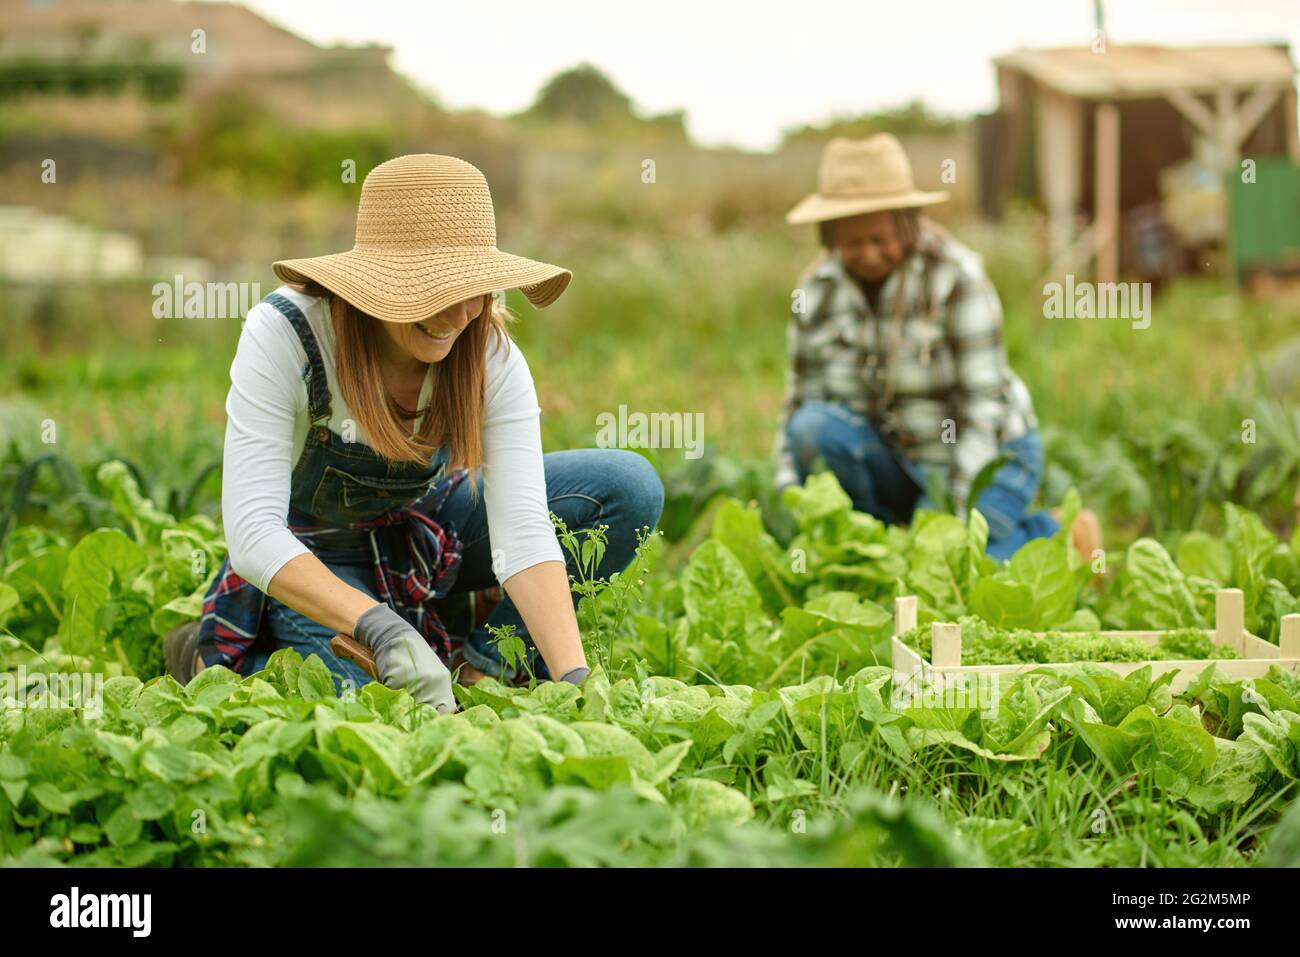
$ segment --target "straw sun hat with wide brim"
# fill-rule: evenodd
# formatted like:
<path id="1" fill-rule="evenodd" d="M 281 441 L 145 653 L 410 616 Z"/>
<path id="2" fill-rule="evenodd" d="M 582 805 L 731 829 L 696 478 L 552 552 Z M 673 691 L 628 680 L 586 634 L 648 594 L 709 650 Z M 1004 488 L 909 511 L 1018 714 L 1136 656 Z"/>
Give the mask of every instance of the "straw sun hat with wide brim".
<path id="1" fill-rule="evenodd" d="M 892 134 L 882 133 L 863 140 L 855 140 L 839 137 L 832 139 L 823 150 L 820 163 L 818 192 L 807 196 L 786 215 L 789 224 L 815 223 L 873 212 L 928 206 L 948 199 L 947 192 L 928 192 L 915 189 L 910 163 L 900 143 Z"/>
<path id="2" fill-rule="evenodd" d="M 423 320 L 459 302 L 499 290 L 518 288 L 539 309 L 555 302 L 569 283 L 572 273 L 563 267 L 515 256 L 497 249 L 494 209 L 487 182 L 477 167 L 453 157 L 431 154 L 413 154 L 395 158 L 374 168 L 362 184 L 353 250 L 316 257 L 278 261 L 272 267 L 276 276 L 286 284 L 314 281 L 366 313 L 384 321 L 407 323 Z"/>

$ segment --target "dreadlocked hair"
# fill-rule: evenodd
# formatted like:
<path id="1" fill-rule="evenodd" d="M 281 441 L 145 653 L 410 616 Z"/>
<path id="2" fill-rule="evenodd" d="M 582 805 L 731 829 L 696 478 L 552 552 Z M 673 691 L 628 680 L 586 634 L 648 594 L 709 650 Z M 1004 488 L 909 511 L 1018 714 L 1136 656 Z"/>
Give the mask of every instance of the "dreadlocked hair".
<path id="1" fill-rule="evenodd" d="M 905 251 L 910 252 L 917 246 L 922 230 L 921 210 L 915 208 L 891 210 L 899 239 Z M 826 220 L 818 224 L 820 244 L 829 251 L 833 246 L 833 225 L 836 220 Z"/>

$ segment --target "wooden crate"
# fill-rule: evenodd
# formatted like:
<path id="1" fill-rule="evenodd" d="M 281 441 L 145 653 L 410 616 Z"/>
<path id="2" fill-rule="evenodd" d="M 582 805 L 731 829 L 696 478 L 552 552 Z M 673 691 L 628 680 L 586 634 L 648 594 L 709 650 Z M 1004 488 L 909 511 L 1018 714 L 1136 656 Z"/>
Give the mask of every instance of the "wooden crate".
<path id="1" fill-rule="evenodd" d="M 1243 657 L 1236 659 L 1157 660 L 1133 662 L 1094 662 L 1121 677 L 1149 665 L 1154 676 L 1177 670 L 1171 690 L 1182 691 L 1204 670 L 1213 665 L 1227 677 L 1235 679 L 1264 677 L 1273 664 L 1292 671 L 1300 671 L 1300 614 L 1285 615 L 1281 622 L 1280 645 L 1274 645 L 1246 631 L 1244 625 L 1244 595 L 1240 589 L 1222 589 L 1217 592 L 1215 627 L 1205 632 L 1215 643 L 1233 648 Z M 926 682 L 965 675 L 1012 675 L 1041 670 L 1057 670 L 1079 664 L 1072 662 L 978 665 L 961 665 L 961 626 L 956 623 L 935 622 L 932 626 L 932 653 L 928 662 L 901 640 L 901 636 L 916 626 L 917 600 L 914 595 L 896 598 L 894 634 L 892 641 L 892 666 L 898 683 L 918 675 Z M 1101 635 L 1136 638 L 1152 646 L 1156 645 L 1163 631 L 1103 631 Z"/>

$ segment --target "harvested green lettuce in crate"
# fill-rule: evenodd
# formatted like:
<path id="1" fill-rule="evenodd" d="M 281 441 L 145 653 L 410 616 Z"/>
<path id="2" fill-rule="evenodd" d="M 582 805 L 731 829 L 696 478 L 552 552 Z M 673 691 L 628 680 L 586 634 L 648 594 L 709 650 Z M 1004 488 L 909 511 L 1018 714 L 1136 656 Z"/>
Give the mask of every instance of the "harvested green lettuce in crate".
<path id="1" fill-rule="evenodd" d="M 962 642 L 961 665 L 1060 663 L 1085 661 L 1102 662 L 1131 662 L 1151 660 L 1185 660 L 1239 658 L 1239 654 L 1232 649 L 1216 644 L 1202 631 L 1194 629 L 1174 630 L 1161 635 L 1157 644 L 1153 646 L 1134 637 L 1096 632 L 1047 632 L 1040 635 L 1024 629 L 1001 629 L 975 617 L 964 616 L 959 619 Z M 929 660 L 931 653 L 931 626 L 925 623 L 902 636 L 903 642 Z"/>

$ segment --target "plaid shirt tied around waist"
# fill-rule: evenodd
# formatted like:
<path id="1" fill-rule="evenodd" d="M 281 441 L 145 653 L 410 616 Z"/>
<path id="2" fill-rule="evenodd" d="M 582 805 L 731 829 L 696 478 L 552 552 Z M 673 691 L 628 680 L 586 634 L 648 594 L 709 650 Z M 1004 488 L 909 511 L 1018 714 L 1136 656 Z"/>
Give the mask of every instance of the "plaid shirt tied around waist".
<path id="1" fill-rule="evenodd" d="M 773 444 L 777 488 L 799 481 L 786 433 L 788 419 L 804 401 L 836 402 L 868 417 L 900 456 L 913 463 L 944 467 L 959 511 L 965 511 L 971 484 L 983 466 L 995 458 L 1001 445 L 1037 427 L 1030 394 L 1008 364 L 1002 338 L 1002 307 L 977 255 L 923 217 L 917 245 L 881 287 L 877 313 L 873 313 L 861 288 L 834 253 L 813 264 L 801 279 L 787 331 L 789 360 L 783 418 Z"/>
<path id="2" fill-rule="evenodd" d="M 377 595 L 414 627 L 446 663 L 452 652 L 452 641 L 432 603 L 445 597 L 453 588 L 460 565 L 462 544 L 452 528 L 442 526 L 429 516 L 468 474 L 460 469 L 437 482 L 418 503 L 389 510 L 378 517 L 345 527 L 314 525 L 312 517 L 290 508 L 288 528 L 314 552 L 368 556 L 373 565 Z M 201 627 L 204 666 L 221 665 L 238 672 L 251 647 L 266 637 L 268 596 L 234 572 L 227 557 L 204 598 Z"/>

